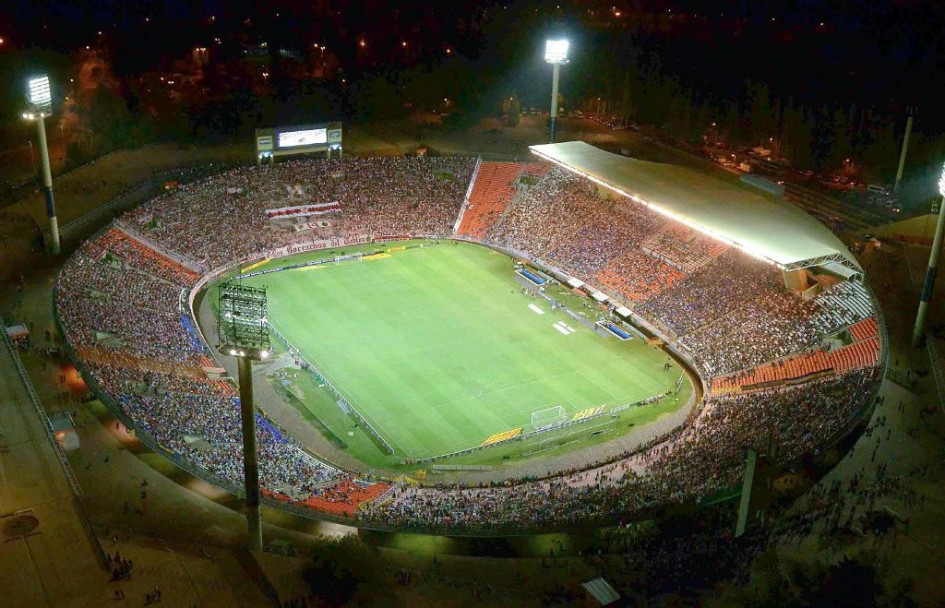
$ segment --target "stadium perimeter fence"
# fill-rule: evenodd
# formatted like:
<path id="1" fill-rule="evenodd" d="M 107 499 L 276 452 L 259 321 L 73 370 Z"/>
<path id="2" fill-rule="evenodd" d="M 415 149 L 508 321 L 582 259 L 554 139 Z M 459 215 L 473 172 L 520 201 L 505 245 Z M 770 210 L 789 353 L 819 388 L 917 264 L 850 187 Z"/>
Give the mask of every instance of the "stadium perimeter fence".
<path id="1" fill-rule="evenodd" d="M 36 414 L 43 426 L 46 438 L 56 454 L 61 469 L 68 482 L 73 496 L 72 501 L 82 527 L 90 542 L 100 567 L 108 570 L 108 558 L 93 529 L 84 508 L 82 501 L 83 491 L 75 475 L 64 449 L 57 439 L 45 409 L 40 400 L 30 377 L 23 364 L 15 345 L 2 326 L 0 332 L 5 347 L 10 355 L 22 384 L 25 388 Z"/>

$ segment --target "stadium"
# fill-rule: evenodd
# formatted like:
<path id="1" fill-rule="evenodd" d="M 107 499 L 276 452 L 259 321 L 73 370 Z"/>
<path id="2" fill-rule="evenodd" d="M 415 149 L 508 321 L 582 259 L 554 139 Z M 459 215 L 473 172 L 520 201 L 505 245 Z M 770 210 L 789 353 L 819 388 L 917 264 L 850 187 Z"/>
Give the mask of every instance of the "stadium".
<path id="1" fill-rule="evenodd" d="M 256 373 L 261 391 L 257 416 L 261 487 L 267 503 L 296 513 L 379 529 L 486 535 L 569 528 L 639 517 L 676 505 L 693 505 L 738 491 L 750 449 L 783 464 L 801 462 L 830 447 L 869 417 L 887 361 L 887 342 L 880 309 L 855 259 L 826 227 L 793 206 L 688 169 L 614 155 L 581 142 L 532 146 L 532 158 L 511 162 L 468 157 L 306 159 L 233 169 L 177 187 L 123 215 L 82 245 L 62 268 L 55 287 L 55 312 L 71 358 L 97 396 L 141 441 L 188 471 L 238 495 L 243 472 L 235 364 L 216 348 L 216 298 L 227 281 L 267 288 L 274 351 Z"/>

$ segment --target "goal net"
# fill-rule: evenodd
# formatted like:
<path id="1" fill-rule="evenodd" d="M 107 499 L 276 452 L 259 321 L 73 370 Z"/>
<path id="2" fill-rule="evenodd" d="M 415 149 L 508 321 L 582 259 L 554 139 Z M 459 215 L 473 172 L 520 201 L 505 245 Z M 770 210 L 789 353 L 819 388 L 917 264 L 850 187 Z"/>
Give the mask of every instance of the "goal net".
<path id="1" fill-rule="evenodd" d="M 567 414 L 561 405 L 536 411 L 531 414 L 531 424 L 533 431 L 539 431 L 553 427 L 567 421 Z"/>

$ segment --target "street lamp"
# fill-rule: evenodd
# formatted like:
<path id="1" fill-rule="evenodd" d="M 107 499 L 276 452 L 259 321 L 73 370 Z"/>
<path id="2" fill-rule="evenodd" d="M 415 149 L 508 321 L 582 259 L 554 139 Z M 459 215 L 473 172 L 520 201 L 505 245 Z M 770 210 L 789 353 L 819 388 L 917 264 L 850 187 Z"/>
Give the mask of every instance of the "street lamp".
<path id="1" fill-rule="evenodd" d="M 554 143 L 555 137 L 555 130 L 557 114 L 557 105 L 560 65 L 568 63 L 568 56 L 569 42 L 565 39 L 547 40 L 545 48 L 545 61 L 553 65 L 552 95 L 551 99 L 550 122 L 550 143 Z"/>
<path id="2" fill-rule="evenodd" d="M 51 115 L 52 100 L 50 83 L 48 76 L 38 76 L 29 79 L 27 83 L 27 92 L 28 110 L 22 114 L 25 120 L 35 120 L 37 125 L 41 159 L 42 163 L 42 174 L 47 213 L 50 224 L 50 234 L 51 238 L 49 248 L 51 253 L 58 254 L 60 250 L 60 238 L 55 208 L 48 148 L 44 122 L 44 118 Z"/>

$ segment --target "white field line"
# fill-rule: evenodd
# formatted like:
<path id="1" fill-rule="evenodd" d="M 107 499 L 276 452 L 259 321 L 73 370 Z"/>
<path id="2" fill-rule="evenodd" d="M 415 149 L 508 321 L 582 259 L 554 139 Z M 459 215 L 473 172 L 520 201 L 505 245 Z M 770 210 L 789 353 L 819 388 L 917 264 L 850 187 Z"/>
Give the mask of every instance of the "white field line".
<path id="1" fill-rule="evenodd" d="M 576 332 L 576 329 L 572 327 L 563 321 L 559 321 L 552 326 L 564 335 L 568 335 Z"/>
<path id="2" fill-rule="evenodd" d="M 528 307 L 537 314 L 540 315 L 544 315 L 545 313 L 543 310 L 534 304 L 529 304 Z"/>

